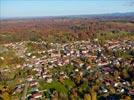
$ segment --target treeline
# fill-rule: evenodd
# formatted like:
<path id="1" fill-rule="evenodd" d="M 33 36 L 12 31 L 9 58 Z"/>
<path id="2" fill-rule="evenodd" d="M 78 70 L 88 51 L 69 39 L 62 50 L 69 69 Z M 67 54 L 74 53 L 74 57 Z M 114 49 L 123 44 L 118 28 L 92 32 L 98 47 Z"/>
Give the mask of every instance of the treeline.
<path id="1" fill-rule="evenodd" d="M 119 33 L 123 31 L 124 32 L 130 33 L 134 33 L 134 25 L 132 22 L 118 21 L 107 21 L 93 20 L 81 18 L 71 19 L 65 19 L 67 18 L 61 19 L 56 19 L 52 18 L 54 19 L 46 19 L 30 20 L 18 21 L 20 20 L 8 21 L 2 21 L 0 27 L 0 43 L 4 43 L 28 40 L 37 41 L 41 40 L 52 41 L 64 42 L 68 41 L 79 40 L 87 39 L 92 37 L 92 35 L 103 33 Z"/>
<path id="2" fill-rule="evenodd" d="M 67 33 L 68 32 L 62 33 L 63 32 L 50 34 L 49 35 L 44 37 L 41 33 L 30 32 L 24 33 L 19 33 L 16 35 L 17 34 L 6 33 L 0 34 L 0 42 L 1 44 L 6 43 L 16 42 L 25 41 L 45 41 L 51 43 L 51 42 L 55 43 L 53 42 L 60 43 L 65 43 L 73 41 L 84 40 L 88 40 L 88 39 L 92 40 L 96 38 L 98 39 L 100 44 L 102 44 L 107 40 L 119 40 L 124 38 L 124 39 L 126 38 L 132 40 L 134 40 L 134 33 L 127 32 L 123 31 L 113 31 L 109 32 L 100 32 L 88 35 L 87 33 L 81 33 L 77 34 Z"/>

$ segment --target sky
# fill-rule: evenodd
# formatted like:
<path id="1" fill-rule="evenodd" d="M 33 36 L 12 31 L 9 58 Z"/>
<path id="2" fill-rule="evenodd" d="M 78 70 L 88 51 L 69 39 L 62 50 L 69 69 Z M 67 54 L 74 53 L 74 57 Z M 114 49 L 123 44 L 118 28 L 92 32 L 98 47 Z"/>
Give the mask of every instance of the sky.
<path id="1" fill-rule="evenodd" d="M 4 18 L 21 17 L 35 17 L 50 16 L 54 16 L 71 15 L 77 15 L 94 14 L 98 14 L 115 13 L 119 13 L 134 12 L 134 0 L 0 0 L 0 18 Z"/>

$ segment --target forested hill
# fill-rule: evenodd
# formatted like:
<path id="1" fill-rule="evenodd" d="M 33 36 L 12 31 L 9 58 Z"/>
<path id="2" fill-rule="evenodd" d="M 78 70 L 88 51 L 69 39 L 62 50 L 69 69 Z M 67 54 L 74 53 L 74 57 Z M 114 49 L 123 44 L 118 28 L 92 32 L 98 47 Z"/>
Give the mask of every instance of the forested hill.
<path id="1" fill-rule="evenodd" d="M 1 20 L 0 31 L 0 42 L 2 43 L 27 40 L 37 40 L 42 39 L 51 41 L 63 41 L 64 39 L 64 42 L 69 41 L 76 40 L 87 39 L 99 33 L 107 33 L 107 34 L 111 32 L 115 34 L 121 32 L 134 33 L 134 13 L 130 13 L 122 14 L 118 13 L 116 14 L 112 14 L 104 15 L 106 14 L 100 15 L 92 15 L 88 16 L 88 15 L 75 16 L 71 16 L 53 17 L 37 18 L 33 18 L 15 19 Z"/>

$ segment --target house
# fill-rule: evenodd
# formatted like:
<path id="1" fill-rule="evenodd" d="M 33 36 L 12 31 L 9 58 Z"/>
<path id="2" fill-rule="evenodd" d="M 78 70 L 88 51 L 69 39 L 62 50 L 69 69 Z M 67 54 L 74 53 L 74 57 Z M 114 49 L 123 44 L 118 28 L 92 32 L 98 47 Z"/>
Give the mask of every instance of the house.
<path id="1" fill-rule="evenodd" d="M 6 59 L 4 57 L 0 57 L 1 61 L 2 60 Z"/>
<path id="2" fill-rule="evenodd" d="M 13 94 L 20 93 L 24 90 L 23 89 L 22 85 L 17 85 L 14 90 Z"/>
<path id="3" fill-rule="evenodd" d="M 107 62 L 102 62 L 98 63 L 98 66 L 104 66 L 110 64 Z"/>
<path id="4" fill-rule="evenodd" d="M 129 90 L 129 94 L 134 96 L 134 89 L 130 89 L 132 90 Z"/>
<path id="5" fill-rule="evenodd" d="M 33 82 L 30 82 L 29 86 L 30 84 L 30 88 L 31 87 L 39 85 L 37 84 L 39 83 L 35 81 L 31 81 Z"/>
<path id="6" fill-rule="evenodd" d="M 30 81 L 28 82 L 33 81 L 33 76 L 31 75 L 29 75 L 27 79 L 27 81 Z"/>
<path id="7" fill-rule="evenodd" d="M 105 72 L 112 72 L 112 69 L 109 67 L 104 67 L 101 69 Z"/>
<path id="8" fill-rule="evenodd" d="M 50 83 L 54 80 L 53 79 L 49 77 L 50 78 L 46 78 L 46 82 L 49 83 Z"/>
<path id="9" fill-rule="evenodd" d="M 33 94 L 32 92 L 32 98 L 37 99 L 42 98 L 42 94 L 38 92 L 34 92 Z"/>

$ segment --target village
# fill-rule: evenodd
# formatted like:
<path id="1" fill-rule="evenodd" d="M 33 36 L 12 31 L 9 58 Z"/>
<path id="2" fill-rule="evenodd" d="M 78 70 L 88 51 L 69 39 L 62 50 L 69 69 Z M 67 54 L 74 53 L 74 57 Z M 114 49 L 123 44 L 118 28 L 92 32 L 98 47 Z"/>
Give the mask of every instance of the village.
<path id="1" fill-rule="evenodd" d="M 98 39 L 94 39 L 93 41 L 87 40 L 89 41 L 78 41 L 60 44 L 61 43 L 47 43 L 43 41 L 41 42 L 26 41 L 6 44 L 3 44 L 3 47 L 9 48 L 15 52 L 16 56 L 24 60 L 25 61 L 20 64 L 16 62 L 12 65 L 11 64 L 7 66 L 3 64 L 0 65 L 6 67 L 0 67 L 0 74 L 1 76 L 0 81 L 4 81 L 2 75 L 8 73 L 11 77 L 13 73 L 17 73 L 11 78 L 4 79 L 6 80 L 1 87 L 0 90 L 0 98 L 4 92 L 8 92 L 12 81 L 16 80 L 17 81 L 13 86 L 11 92 L 9 94 L 13 100 L 20 100 L 18 99 L 27 100 L 85 100 L 130 100 L 134 99 L 134 41 L 128 40 L 120 40 L 122 41 L 114 40 L 107 40 L 105 44 L 101 45 L 98 41 Z M 5 60 L 4 56 L 0 55 L 0 62 Z M 7 52 L 8 50 L 2 51 Z"/>

